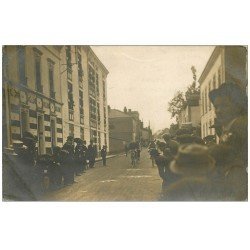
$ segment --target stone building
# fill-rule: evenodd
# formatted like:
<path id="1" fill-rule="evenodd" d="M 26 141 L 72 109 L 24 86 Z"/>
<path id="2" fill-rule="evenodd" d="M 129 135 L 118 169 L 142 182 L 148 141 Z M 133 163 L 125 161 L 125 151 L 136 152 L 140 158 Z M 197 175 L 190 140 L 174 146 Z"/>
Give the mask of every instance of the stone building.
<path id="1" fill-rule="evenodd" d="M 42 154 L 50 152 L 52 146 L 62 146 L 63 141 L 62 120 L 62 100 L 60 78 L 60 49 L 55 46 L 4 46 L 3 49 L 3 109 L 3 146 L 11 149 L 13 141 L 21 139 L 23 133 L 27 130 L 38 137 L 38 152 Z"/>
<path id="2" fill-rule="evenodd" d="M 92 50 L 90 46 L 4 46 L 3 51 L 3 143 L 5 148 L 11 148 L 13 141 L 21 138 L 24 131 L 29 131 L 38 137 L 38 152 L 42 154 L 51 152 L 51 146 L 62 146 L 66 139 L 70 135 L 84 139 L 88 142 L 93 138 L 99 150 L 103 144 L 109 146 L 107 100 L 107 79 L 108 71 Z"/>
<path id="3" fill-rule="evenodd" d="M 215 135 L 215 129 L 210 127 L 214 124 L 215 115 L 214 108 L 210 101 L 208 96 L 210 91 L 219 87 L 222 83 L 227 82 L 233 82 L 239 84 L 245 90 L 247 83 L 247 51 L 245 47 L 241 46 L 216 46 L 209 59 L 199 79 L 200 87 L 200 94 L 201 116 L 201 133 L 203 138 L 209 135 Z"/>
<path id="4" fill-rule="evenodd" d="M 199 95 L 192 95 L 187 98 L 185 106 L 183 108 L 177 118 L 179 128 L 191 127 L 189 128 L 198 128 L 200 125 L 200 110 L 199 99 L 200 99 Z"/>
<path id="5" fill-rule="evenodd" d="M 143 129 L 143 122 L 140 120 L 138 111 L 133 111 L 124 107 L 123 111 L 118 110 L 109 108 L 109 134 L 110 148 L 110 152 L 120 152 L 124 150 L 125 145 L 131 142 L 136 141 L 140 141 L 140 143 L 143 139 L 143 135 L 145 136 L 145 140 L 149 140 L 147 138 L 152 136 L 152 132 L 147 131 L 147 135 L 145 134 L 147 129 Z"/>
<path id="6" fill-rule="evenodd" d="M 61 50 L 62 78 L 62 99 L 64 104 L 63 107 L 63 116 L 64 142 L 67 138 L 70 135 L 84 139 L 89 143 L 90 139 L 94 140 L 100 150 L 102 145 L 109 145 L 107 109 L 107 89 L 106 82 L 108 71 L 89 46 L 63 46 Z"/>

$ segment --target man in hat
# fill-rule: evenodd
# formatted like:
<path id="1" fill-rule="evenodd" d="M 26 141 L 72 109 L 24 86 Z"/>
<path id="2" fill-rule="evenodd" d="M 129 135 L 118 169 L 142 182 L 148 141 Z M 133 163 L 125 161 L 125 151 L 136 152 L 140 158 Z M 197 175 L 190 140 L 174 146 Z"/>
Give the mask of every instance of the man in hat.
<path id="1" fill-rule="evenodd" d="M 101 151 L 102 163 L 103 161 L 103 166 L 106 166 L 106 162 L 107 150 L 107 146 L 105 145 L 104 144 Z"/>
<path id="2" fill-rule="evenodd" d="M 75 148 L 74 158 L 75 162 L 75 172 L 76 176 L 81 176 L 81 174 L 83 167 L 84 154 L 83 147 L 83 141 L 79 138 L 75 138 L 74 140 L 77 144 Z"/>
<path id="3" fill-rule="evenodd" d="M 170 135 L 168 134 L 164 134 L 162 137 L 164 140 L 166 144 L 166 148 L 169 148 L 172 155 L 172 156 L 176 155 L 176 154 L 178 150 L 179 145 L 176 141 L 172 140 Z"/>
<path id="4" fill-rule="evenodd" d="M 235 157 L 247 167 L 247 144 L 248 146 L 247 129 L 248 125 L 247 118 L 247 97 L 245 92 L 239 85 L 232 83 L 224 83 L 217 89 L 212 90 L 209 94 L 209 97 L 214 106 L 215 110 L 216 118 L 216 124 L 214 125 L 220 132 L 219 136 L 221 144 L 225 144 L 231 146 L 233 149 Z"/>
<path id="5" fill-rule="evenodd" d="M 88 152 L 87 150 L 88 154 L 87 152 L 89 163 L 89 168 L 94 168 L 95 163 L 95 159 L 97 155 L 97 150 L 95 145 L 94 144 L 92 138 L 90 141 L 90 145 L 88 147 Z"/>
<path id="6" fill-rule="evenodd" d="M 213 185 L 209 178 L 208 178 L 212 173 L 215 167 L 215 162 L 213 158 L 208 154 L 208 149 L 204 146 L 196 144 L 181 145 L 175 158 L 170 165 L 170 169 L 173 173 L 178 174 L 181 178 L 176 182 L 170 185 L 164 192 L 162 200 L 171 201 L 209 201 L 217 200 L 217 192 L 213 189 Z"/>
<path id="7" fill-rule="evenodd" d="M 65 158 L 64 165 L 64 184 L 67 185 L 71 185 L 75 182 L 74 179 L 74 139 L 72 136 L 68 136 L 67 139 L 66 143 L 63 145 L 62 150 L 69 152 Z"/>
<path id="8" fill-rule="evenodd" d="M 55 147 L 53 147 L 53 153 L 51 157 L 51 162 L 49 170 L 50 170 L 51 177 L 50 184 L 50 188 L 55 189 L 57 189 L 61 187 L 62 183 L 62 177 L 63 175 L 61 163 L 62 160 L 61 155 L 61 148 L 57 146 Z M 52 179 L 52 183 L 51 181 Z"/>

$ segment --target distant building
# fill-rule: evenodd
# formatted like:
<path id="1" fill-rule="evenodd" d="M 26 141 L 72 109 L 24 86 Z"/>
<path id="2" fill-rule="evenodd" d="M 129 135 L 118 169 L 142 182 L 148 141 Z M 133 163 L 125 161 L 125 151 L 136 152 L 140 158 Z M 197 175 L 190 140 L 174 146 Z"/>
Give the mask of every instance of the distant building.
<path id="1" fill-rule="evenodd" d="M 120 152 L 124 150 L 125 145 L 133 141 L 142 141 L 143 138 L 142 135 L 148 140 L 148 137 L 150 137 L 150 134 L 148 130 L 146 133 L 146 129 L 143 129 L 143 124 L 140 119 L 139 116 L 139 112 L 137 111 L 131 111 L 131 109 L 127 109 L 126 106 L 123 111 L 118 110 L 109 108 L 109 136 L 110 148 L 110 152 Z M 152 131 L 151 134 L 152 136 Z"/>
<path id="2" fill-rule="evenodd" d="M 109 136 L 110 148 L 110 152 L 120 152 L 124 151 L 125 145 L 131 142 L 136 140 L 136 132 L 137 128 L 136 119 L 125 112 L 123 112 L 119 110 L 113 109 L 109 109 Z"/>
<path id="3" fill-rule="evenodd" d="M 152 139 L 152 129 L 151 131 L 150 127 L 145 127 L 147 128 L 142 128 L 141 131 L 141 143 L 143 146 L 147 146 Z"/>
<path id="4" fill-rule="evenodd" d="M 245 47 L 241 46 L 216 46 L 205 67 L 199 79 L 200 87 L 200 94 L 201 116 L 201 133 L 203 138 L 209 135 L 215 135 L 215 129 L 210 127 L 214 124 L 215 115 L 214 108 L 210 101 L 208 96 L 210 91 L 217 88 L 224 82 L 233 82 L 240 85 L 244 89 L 246 88 L 247 80 L 247 52 Z"/>
<path id="5" fill-rule="evenodd" d="M 200 116 L 199 95 L 192 95 L 188 97 L 186 101 L 186 104 L 181 111 L 177 118 L 178 122 L 179 128 L 196 128 L 200 126 Z"/>

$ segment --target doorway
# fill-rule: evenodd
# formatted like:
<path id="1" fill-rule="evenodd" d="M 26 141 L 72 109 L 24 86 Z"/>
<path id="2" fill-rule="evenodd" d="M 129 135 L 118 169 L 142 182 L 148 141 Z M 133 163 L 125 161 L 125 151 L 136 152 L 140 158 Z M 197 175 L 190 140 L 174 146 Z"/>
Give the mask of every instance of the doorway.
<path id="1" fill-rule="evenodd" d="M 44 126 L 43 115 L 38 115 L 38 127 L 37 125 L 38 131 L 37 130 L 38 134 L 38 151 L 39 155 L 43 154 L 45 153 L 44 142 Z"/>
<path id="2" fill-rule="evenodd" d="M 55 119 L 51 119 L 51 142 L 52 150 L 56 145 L 56 126 Z"/>

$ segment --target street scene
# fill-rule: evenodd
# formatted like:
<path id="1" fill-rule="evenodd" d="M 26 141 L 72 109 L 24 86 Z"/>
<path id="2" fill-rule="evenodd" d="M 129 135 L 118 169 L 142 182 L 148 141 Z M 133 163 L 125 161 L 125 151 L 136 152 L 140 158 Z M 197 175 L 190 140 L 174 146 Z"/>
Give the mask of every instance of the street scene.
<path id="1" fill-rule="evenodd" d="M 64 189 L 52 192 L 45 196 L 44 200 L 49 201 L 155 201 L 159 200 L 161 191 L 161 179 L 158 173 L 157 167 L 152 167 L 147 151 L 143 149 L 140 161 L 133 168 L 131 165 L 130 159 L 123 154 L 109 159 L 107 161 L 107 166 L 102 166 L 102 162 L 97 162 L 95 169 L 86 172 L 85 176 L 80 176 L 76 178 L 77 183 Z"/>
<path id="2" fill-rule="evenodd" d="M 2 48 L 3 58 L 2 100 L 3 114 L 2 124 L 3 166 L 3 201 L 170 201 L 248 201 L 248 151 L 247 46 L 124 46 L 54 45 L 7 45 Z"/>

